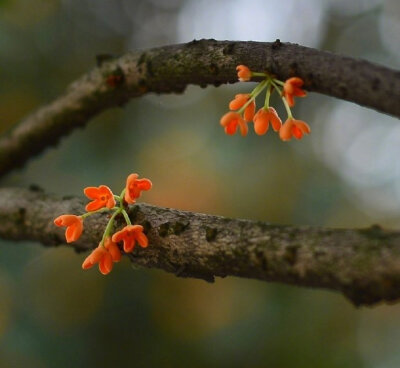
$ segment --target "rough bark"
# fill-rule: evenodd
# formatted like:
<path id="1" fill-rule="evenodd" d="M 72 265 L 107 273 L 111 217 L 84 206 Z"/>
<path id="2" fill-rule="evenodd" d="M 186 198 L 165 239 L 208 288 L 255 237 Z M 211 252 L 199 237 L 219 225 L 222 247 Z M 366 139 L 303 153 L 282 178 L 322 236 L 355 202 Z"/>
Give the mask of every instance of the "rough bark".
<path id="1" fill-rule="evenodd" d="M 213 282 L 215 276 L 224 277 L 229 275 L 284 283 L 302 286 L 324 288 L 341 292 L 356 305 L 370 305 L 383 301 L 390 302 L 400 298 L 400 232 L 385 230 L 377 226 L 365 229 L 337 229 L 274 225 L 263 222 L 233 219 L 156 207 L 144 204 L 139 204 L 129 208 L 129 215 L 133 223 L 144 225 L 150 244 L 146 249 L 137 248 L 128 256 L 133 263 L 139 266 L 162 269 L 182 277 L 194 277 Z M 9 239 L 38 241 L 47 246 L 65 245 L 64 230 L 53 225 L 53 218 L 66 213 L 79 214 L 84 212 L 84 200 L 76 197 L 60 198 L 48 195 L 40 191 L 10 188 L 0 190 L 0 237 Z M 75 243 L 71 244 L 78 251 L 85 251 L 97 246 L 107 221 L 107 214 L 98 214 L 85 219 L 85 230 L 82 237 Z M 122 219 L 117 220 L 117 229 L 123 225 Z"/>
<path id="2" fill-rule="evenodd" d="M 282 80 L 295 75 L 303 78 L 307 90 L 321 93 L 357 103 L 400 118 L 400 72 L 362 60 L 346 57 L 293 44 L 276 41 L 272 43 L 219 41 L 211 40 L 195 40 L 189 43 L 162 47 L 141 51 L 134 51 L 115 59 L 106 61 L 70 85 L 64 94 L 24 119 L 11 132 L 0 139 L 0 176 L 19 166 L 48 146 L 56 144 L 61 137 L 67 134 L 75 128 L 84 125 L 91 117 L 108 108 L 125 104 L 129 99 L 149 92 L 162 93 L 182 93 L 189 83 L 205 87 L 210 84 L 216 86 L 237 81 L 235 66 L 244 63 L 254 70 L 270 72 Z"/>

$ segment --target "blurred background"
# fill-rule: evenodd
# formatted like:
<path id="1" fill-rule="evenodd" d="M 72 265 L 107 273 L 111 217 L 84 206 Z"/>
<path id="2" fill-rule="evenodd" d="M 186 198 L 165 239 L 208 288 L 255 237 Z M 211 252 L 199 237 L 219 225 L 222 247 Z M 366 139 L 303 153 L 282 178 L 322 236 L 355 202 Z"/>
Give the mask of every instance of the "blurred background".
<path id="1" fill-rule="evenodd" d="M 388 368 L 400 366 L 400 305 L 356 309 L 339 294 L 235 278 L 218 279 L 215 284 L 175 277 L 157 270 L 133 269 L 126 258 L 105 278 L 94 269 L 83 273 L 80 265 L 86 254 L 77 255 L 67 247 L 47 249 L 36 243 L 15 243 L 0 240 L 0 367 L 116 367 L 124 365 L 139 367 L 349 367 Z M 308 122 L 313 133 L 300 141 L 283 143 L 271 131 L 265 136 L 227 137 L 218 123 L 235 93 L 251 91 L 252 84 L 242 84 L 202 89 L 191 85 L 183 95 L 151 95 L 133 100 L 122 109 L 109 110 L 94 119 L 82 130 L 75 131 L 58 145 L 31 160 L 22 170 L 14 171 L 1 181 L 2 186 L 27 186 L 33 183 L 52 193 L 81 195 L 84 186 L 106 184 L 118 193 L 128 173 L 137 172 L 153 181 L 153 190 L 142 195 L 143 201 L 157 205 L 226 216 L 261 220 L 275 223 L 340 227 L 362 227 L 377 223 L 390 228 L 400 228 L 400 127 L 399 120 L 350 103 L 312 93 L 294 107 L 295 116 Z M 249 0 L 245 2 L 237 0 L 0 0 L 0 133 L 8 129 L 25 115 L 59 95 L 69 83 L 95 66 L 95 54 L 108 53 L 118 55 L 127 51 L 204 38 L 292 42 L 362 58 L 394 68 L 400 68 L 400 2 L 396 0 Z M 285 116 L 276 99 L 279 113 Z M 117 143 L 110 146 L 111 135 Z"/>

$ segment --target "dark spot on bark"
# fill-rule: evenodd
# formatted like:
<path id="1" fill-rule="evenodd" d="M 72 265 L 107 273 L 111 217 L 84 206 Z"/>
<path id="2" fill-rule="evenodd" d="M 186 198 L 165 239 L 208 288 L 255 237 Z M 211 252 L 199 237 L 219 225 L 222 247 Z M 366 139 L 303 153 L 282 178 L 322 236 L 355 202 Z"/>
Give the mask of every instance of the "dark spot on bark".
<path id="1" fill-rule="evenodd" d="M 30 184 L 29 186 L 29 190 L 33 192 L 44 192 L 43 187 L 42 189 L 39 185 L 35 184 Z"/>
<path id="2" fill-rule="evenodd" d="M 203 82 L 199 84 L 201 88 L 206 88 L 208 86 L 207 83 Z"/>
<path id="3" fill-rule="evenodd" d="M 325 255 L 325 252 L 321 250 L 314 250 L 313 254 L 316 259 L 317 259 Z"/>
<path id="4" fill-rule="evenodd" d="M 346 98 L 346 97 L 348 94 L 348 90 L 346 86 L 344 85 L 340 85 L 339 88 L 341 95 L 341 97 Z"/>
<path id="5" fill-rule="evenodd" d="M 289 66 L 289 72 L 291 76 L 296 76 L 298 73 L 298 64 L 296 62 L 292 62 Z"/>
<path id="6" fill-rule="evenodd" d="M 147 74 L 151 77 L 155 76 L 154 75 L 152 62 L 149 59 L 146 63 L 147 70 Z"/>
<path id="7" fill-rule="evenodd" d="M 144 53 L 142 53 L 138 61 L 137 65 L 139 66 L 145 63 L 145 62 L 147 55 L 145 51 Z"/>
<path id="8" fill-rule="evenodd" d="M 140 211 L 140 210 L 139 206 L 133 206 L 129 208 L 128 211 L 127 211 L 130 218 L 134 223 L 136 219 Z"/>
<path id="9" fill-rule="evenodd" d="M 168 235 L 169 234 L 170 224 L 171 223 L 167 222 L 165 223 L 160 225 L 159 227 L 158 234 L 162 237 L 164 237 Z"/>
<path id="10" fill-rule="evenodd" d="M 103 62 L 109 61 L 115 59 L 115 57 L 114 55 L 105 53 L 106 54 L 100 54 L 96 55 L 96 64 L 99 68 L 100 67 L 105 63 Z"/>
<path id="11" fill-rule="evenodd" d="M 380 80 L 378 78 L 374 78 L 372 82 L 372 85 L 371 86 L 373 91 L 379 90 L 378 89 L 380 86 Z"/>
<path id="12" fill-rule="evenodd" d="M 360 229 L 359 232 L 361 234 L 368 238 L 368 239 L 375 240 L 380 239 L 378 240 L 386 239 L 390 238 L 390 234 L 386 233 L 382 227 L 376 224 L 364 229 Z"/>
<path id="13" fill-rule="evenodd" d="M 217 235 L 218 231 L 216 228 L 214 228 L 206 227 L 206 239 L 209 243 L 210 242 L 214 241 Z"/>
<path id="14" fill-rule="evenodd" d="M 297 259 L 297 250 L 298 252 L 297 246 L 291 245 L 293 246 L 287 246 L 285 249 L 284 259 L 291 265 L 293 265 L 296 263 Z"/>
<path id="15" fill-rule="evenodd" d="M 196 45 L 201 41 L 199 40 L 193 39 L 192 41 L 188 42 L 186 46 L 189 47 Z"/>
<path id="16" fill-rule="evenodd" d="M 179 235 L 188 228 L 189 224 L 188 220 L 187 222 L 176 222 L 173 226 L 172 228 L 174 236 L 175 235 Z"/>
<path id="17" fill-rule="evenodd" d="M 179 267 L 179 264 L 175 270 L 174 274 L 178 277 L 183 277 L 187 276 L 185 274 L 185 265 L 180 265 Z"/>
<path id="18" fill-rule="evenodd" d="M 263 270 L 266 271 L 268 268 L 268 263 L 265 257 L 263 256 L 261 260 L 261 265 Z"/>
<path id="19" fill-rule="evenodd" d="M 272 45 L 272 49 L 274 50 L 278 49 L 284 45 L 281 43 L 280 39 L 276 39 L 273 43 Z"/>
<path id="20" fill-rule="evenodd" d="M 219 72 L 219 68 L 215 63 L 211 63 L 210 65 L 210 69 L 211 73 L 216 74 L 220 73 Z"/>
<path id="21" fill-rule="evenodd" d="M 142 223 L 143 229 L 144 227 L 144 232 L 147 233 L 152 229 L 152 226 L 150 222 L 146 220 Z"/>
<path id="22" fill-rule="evenodd" d="M 228 55 L 233 54 L 235 46 L 235 43 L 228 43 L 223 49 L 223 53 L 224 55 Z"/>
<path id="23" fill-rule="evenodd" d="M 118 67 L 112 71 L 108 74 L 106 76 L 106 83 L 109 87 L 114 88 L 121 86 L 124 82 L 125 80 L 125 76 L 123 70 L 119 67 Z"/>
<path id="24" fill-rule="evenodd" d="M 26 209 L 22 207 L 18 209 L 18 220 L 17 222 L 21 225 L 23 225 L 25 223 L 25 219 Z"/>
<path id="25" fill-rule="evenodd" d="M 74 198 L 74 196 L 72 195 L 64 195 L 62 198 L 62 200 L 70 200 Z"/>

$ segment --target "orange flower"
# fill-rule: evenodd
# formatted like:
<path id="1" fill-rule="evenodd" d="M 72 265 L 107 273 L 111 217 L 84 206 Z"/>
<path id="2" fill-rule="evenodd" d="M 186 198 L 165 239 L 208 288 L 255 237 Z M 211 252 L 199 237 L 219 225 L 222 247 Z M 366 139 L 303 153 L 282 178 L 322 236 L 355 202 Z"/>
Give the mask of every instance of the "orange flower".
<path id="1" fill-rule="evenodd" d="M 271 107 L 267 109 L 263 108 L 259 109 L 254 118 L 254 129 L 257 135 L 264 135 L 268 130 L 269 126 L 269 122 L 271 122 L 272 127 L 275 132 L 279 131 L 282 125 L 282 122 L 277 113 L 275 109 Z"/>
<path id="2" fill-rule="evenodd" d="M 220 123 L 225 129 L 225 133 L 229 135 L 232 135 L 236 133 L 237 129 L 238 125 L 239 126 L 241 135 L 246 136 L 248 132 L 248 128 L 247 124 L 241 116 L 241 115 L 235 112 L 231 111 L 222 116 Z"/>
<path id="3" fill-rule="evenodd" d="M 291 139 L 293 135 L 296 139 L 301 139 L 303 135 L 304 134 L 308 134 L 312 131 L 311 130 L 307 123 L 303 122 L 305 121 L 297 120 L 292 118 L 288 118 L 284 124 L 282 126 L 279 132 L 280 137 L 283 141 L 287 141 Z"/>
<path id="4" fill-rule="evenodd" d="M 111 255 L 113 262 L 119 262 L 121 259 L 121 252 L 117 244 L 115 242 L 114 243 L 110 237 L 107 237 L 104 242 L 104 246 L 108 251 Z"/>
<path id="5" fill-rule="evenodd" d="M 129 204 L 131 204 L 135 203 L 136 199 L 136 198 L 140 197 L 141 193 L 141 191 L 145 191 L 150 190 L 152 186 L 152 182 L 148 179 L 145 178 L 141 179 L 137 179 L 139 175 L 135 173 L 128 175 L 128 177 L 126 183 L 126 189 L 124 197 L 125 201 Z"/>
<path id="6" fill-rule="evenodd" d="M 96 249 L 94 249 L 90 255 L 85 259 L 81 267 L 86 270 L 98 263 L 100 272 L 104 275 L 110 273 L 113 267 L 113 259 L 111 253 L 103 246 L 99 245 Z"/>
<path id="7" fill-rule="evenodd" d="M 84 188 L 84 193 L 88 198 L 94 200 L 85 206 L 86 211 L 95 211 L 103 207 L 106 207 L 110 209 L 114 207 L 116 203 L 114 196 L 110 188 L 104 185 L 98 187 L 88 187 Z"/>
<path id="8" fill-rule="evenodd" d="M 136 241 L 138 242 L 140 246 L 144 248 L 148 246 L 148 240 L 147 236 L 143 232 L 143 226 L 139 225 L 127 225 L 121 230 L 115 233 L 112 237 L 112 241 L 116 243 L 122 241 L 124 242 L 124 251 L 127 253 L 131 252 L 134 248 Z"/>
<path id="9" fill-rule="evenodd" d="M 302 79 L 298 77 L 293 77 L 286 80 L 283 89 L 283 94 L 287 101 L 289 106 L 292 107 L 294 106 L 294 97 L 304 97 L 306 96 L 306 92 L 300 87 L 302 87 L 304 83 Z"/>
<path id="10" fill-rule="evenodd" d="M 65 238 L 66 236 L 67 243 L 70 243 L 77 240 L 81 235 L 83 230 L 83 220 L 81 216 L 71 215 L 61 215 L 54 220 L 54 224 L 57 226 L 62 227 L 66 226 L 67 228 L 65 234 Z"/>
<path id="11" fill-rule="evenodd" d="M 229 107 L 232 110 L 237 110 L 244 106 L 248 101 L 251 97 L 250 94 L 238 94 L 234 97 L 236 98 L 230 102 Z M 255 111 L 256 105 L 254 100 L 245 108 L 244 115 L 244 120 L 247 122 L 251 122 L 253 119 Z"/>
<path id="12" fill-rule="evenodd" d="M 243 65 L 238 65 L 236 68 L 239 81 L 243 82 L 245 81 L 249 81 L 251 78 L 252 74 L 250 70 L 247 66 Z"/>

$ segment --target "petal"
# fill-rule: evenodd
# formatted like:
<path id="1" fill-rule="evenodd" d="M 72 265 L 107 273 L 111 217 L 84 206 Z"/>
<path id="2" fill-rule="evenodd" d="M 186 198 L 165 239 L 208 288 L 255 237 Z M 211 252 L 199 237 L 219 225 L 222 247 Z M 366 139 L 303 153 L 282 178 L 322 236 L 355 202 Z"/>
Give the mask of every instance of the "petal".
<path id="1" fill-rule="evenodd" d="M 95 211 L 103 207 L 104 207 L 104 202 L 98 199 L 95 200 L 87 204 L 85 208 L 87 212 Z"/>
<path id="2" fill-rule="evenodd" d="M 148 245 L 148 239 L 146 235 L 142 232 L 141 232 L 136 235 L 136 239 L 141 247 L 144 248 L 146 248 Z"/>
<path id="3" fill-rule="evenodd" d="M 266 114 L 262 113 L 257 115 L 257 120 L 255 117 L 254 122 L 254 129 L 256 134 L 259 135 L 264 135 L 268 131 L 269 125 L 269 123 Z"/>
<path id="4" fill-rule="evenodd" d="M 293 121 L 292 119 L 287 119 L 285 123 L 282 126 L 279 131 L 279 135 L 280 137 L 283 141 L 287 141 L 291 139 L 292 135 L 292 131 Z"/>
<path id="5" fill-rule="evenodd" d="M 222 116 L 220 120 L 220 125 L 224 127 L 228 126 L 233 121 L 237 121 L 241 119 L 241 117 L 238 113 L 231 111 Z"/>
<path id="6" fill-rule="evenodd" d="M 303 135 L 303 132 L 295 125 L 293 125 L 292 128 L 292 132 L 293 136 L 297 139 L 301 139 Z"/>
<path id="7" fill-rule="evenodd" d="M 137 184 L 139 189 L 142 190 L 146 190 L 144 191 L 150 190 L 152 186 L 152 182 L 148 179 L 145 178 L 137 180 Z"/>
<path id="8" fill-rule="evenodd" d="M 67 227 L 65 234 L 66 239 L 67 243 L 70 243 L 76 241 L 81 236 L 83 229 L 83 224 L 82 220 L 79 221 Z"/>
<path id="9" fill-rule="evenodd" d="M 126 253 L 130 253 L 134 249 L 135 243 L 135 239 L 132 237 L 128 237 L 124 239 L 124 246 L 123 244 L 124 252 Z"/>
<path id="10" fill-rule="evenodd" d="M 91 261 L 90 256 L 91 255 L 87 256 L 82 265 L 82 268 L 86 270 L 87 269 L 91 268 L 94 264 Z"/>
<path id="11" fill-rule="evenodd" d="M 292 77 L 288 79 L 285 83 L 288 83 L 296 87 L 301 87 L 304 83 L 304 81 L 299 77 Z"/>
<path id="12" fill-rule="evenodd" d="M 123 240 L 126 236 L 127 235 L 126 232 L 125 228 L 117 232 L 112 235 L 112 241 L 116 243 L 117 243 Z"/>
<path id="13" fill-rule="evenodd" d="M 239 124 L 240 132 L 243 137 L 247 135 L 248 133 L 248 124 L 242 120 L 238 122 L 240 123 Z"/>
<path id="14" fill-rule="evenodd" d="M 95 187 L 88 187 L 84 188 L 84 194 L 90 199 L 95 199 L 99 197 L 100 196 L 100 192 L 99 188 Z"/>
<path id="15" fill-rule="evenodd" d="M 106 204 L 106 207 L 110 209 L 113 209 L 111 208 L 115 207 L 116 203 L 114 196 L 113 196 L 109 198 Z"/>
<path id="16" fill-rule="evenodd" d="M 113 263 L 112 258 L 109 252 L 105 252 L 103 257 L 99 263 L 99 268 L 100 272 L 104 275 L 106 275 L 111 272 L 111 271 L 113 267 Z"/>
<path id="17" fill-rule="evenodd" d="M 293 91 L 293 95 L 299 97 L 304 97 L 306 96 L 306 92 L 302 89 L 300 88 L 294 87 Z"/>
<path id="18" fill-rule="evenodd" d="M 225 127 L 225 133 L 229 135 L 234 135 L 236 133 L 237 127 L 238 126 L 237 121 L 232 121 L 230 124 Z"/>
<path id="19" fill-rule="evenodd" d="M 295 124 L 303 133 L 308 134 L 312 131 L 311 130 L 308 124 L 303 121 L 299 120 L 295 120 Z"/>
<path id="20" fill-rule="evenodd" d="M 277 133 L 280 129 L 282 125 L 282 122 L 279 116 L 274 108 L 270 107 L 269 110 L 270 115 L 269 116 L 273 130 Z"/>
<path id="21" fill-rule="evenodd" d="M 117 244 L 112 241 L 111 238 L 108 237 L 105 241 L 104 245 L 105 247 L 109 252 L 114 262 L 119 262 L 121 258 L 121 254 L 120 250 L 117 245 Z"/>
<path id="22" fill-rule="evenodd" d="M 121 252 L 117 245 L 115 243 L 111 243 L 108 249 L 111 255 L 114 262 L 119 262 L 121 259 Z"/>
<path id="23" fill-rule="evenodd" d="M 234 97 L 236 98 L 230 102 L 229 107 L 230 110 L 235 110 L 239 109 L 247 102 L 249 98 L 249 94 L 238 94 Z"/>
<path id="24" fill-rule="evenodd" d="M 256 106 L 256 105 L 254 101 L 252 101 L 246 108 L 244 112 L 244 119 L 246 122 L 250 122 L 253 120 L 255 112 Z"/>
<path id="25" fill-rule="evenodd" d="M 98 248 L 94 249 L 90 255 L 86 257 L 86 258 L 83 263 L 82 266 L 83 269 L 87 269 L 91 268 L 94 264 L 98 263 L 102 258 L 103 256 L 103 252 L 99 246 Z"/>
<path id="26" fill-rule="evenodd" d="M 113 196 L 113 193 L 109 187 L 105 185 L 101 185 L 100 184 L 99 189 L 101 195 L 106 195 Z"/>
<path id="27" fill-rule="evenodd" d="M 66 214 L 68 215 L 62 215 L 58 217 L 54 220 L 54 224 L 57 226 L 68 226 L 78 221 L 79 221 L 79 216 L 74 215 L 70 215 Z"/>
<path id="28" fill-rule="evenodd" d="M 285 97 L 287 102 L 290 107 L 293 107 L 295 103 L 294 104 L 294 99 L 292 94 L 285 94 Z"/>
<path id="29" fill-rule="evenodd" d="M 105 253 L 107 252 L 105 248 L 103 246 L 99 245 L 98 247 L 94 249 L 89 257 L 90 257 L 90 262 L 93 264 L 99 263 L 102 258 L 103 258 Z"/>

